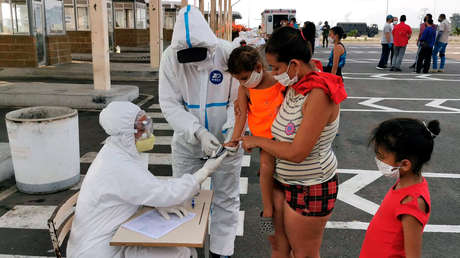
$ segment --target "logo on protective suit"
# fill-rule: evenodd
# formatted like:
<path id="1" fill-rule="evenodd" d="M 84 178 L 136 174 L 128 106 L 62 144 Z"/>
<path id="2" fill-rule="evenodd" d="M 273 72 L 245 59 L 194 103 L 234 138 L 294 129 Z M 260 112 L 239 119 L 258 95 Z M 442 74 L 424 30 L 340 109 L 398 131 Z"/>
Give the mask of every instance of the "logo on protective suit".
<path id="1" fill-rule="evenodd" d="M 216 85 L 218 85 L 222 83 L 223 79 L 223 73 L 217 70 L 215 70 L 210 73 L 210 77 L 209 78 L 210 82 Z"/>

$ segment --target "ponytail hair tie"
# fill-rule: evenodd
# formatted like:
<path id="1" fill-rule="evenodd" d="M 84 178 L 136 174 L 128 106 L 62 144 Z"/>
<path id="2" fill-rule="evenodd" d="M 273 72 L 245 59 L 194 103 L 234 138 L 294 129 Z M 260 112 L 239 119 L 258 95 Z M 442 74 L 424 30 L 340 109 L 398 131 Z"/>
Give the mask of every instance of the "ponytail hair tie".
<path id="1" fill-rule="evenodd" d="M 429 132 L 432 138 L 434 139 L 437 135 L 432 132 L 428 127 L 425 121 L 423 121 L 423 124 L 428 132 Z"/>

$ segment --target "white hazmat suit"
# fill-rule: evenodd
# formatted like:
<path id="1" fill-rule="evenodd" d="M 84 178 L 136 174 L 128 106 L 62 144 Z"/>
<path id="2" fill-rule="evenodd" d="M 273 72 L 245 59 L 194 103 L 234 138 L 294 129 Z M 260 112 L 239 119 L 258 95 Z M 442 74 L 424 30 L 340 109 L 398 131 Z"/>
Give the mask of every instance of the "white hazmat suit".
<path id="1" fill-rule="evenodd" d="M 133 130 L 136 117 L 140 110 L 139 107 L 129 102 L 113 102 L 100 113 L 100 124 L 110 136 L 90 167 L 84 180 L 80 191 L 67 250 L 67 257 L 100 258 L 126 257 L 189 258 L 192 254 L 196 254 L 196 250 L 183 247 L 167 247 L 163 248 L 145 247 L 121 247 L 109 246 L 109 242 L 121 224 L 134 214 L 140 206 L 167 207 L 178 205 L 189 199 L 199 191 L 201 185 L 194 176 L 188 175 L 168 180 L 159 180 L 148 171 L 148 154 L 139 153 L 136 148 Z"/>
<path id="2" fill-rule="evenodd" d="M 202 166 L 204 161 L 200 160 L 204 155 L 201 148 L 202 142 L 196 137 L 196 133 L 205 129 L 215 136 L 221 143 L 232 133 L 234 122 L 233 102 L 237 98 L 238 84 L 226 71 L 228 58 L 234 47 L 231 42 L 217 39 L 199 10 L 190 5 L 180 10 L 176 19 L 171 46 L 164 51 L 159 72 L 159 100 L 162 111 L 174 131 L 172 143 L 172 153 L 173 175 L 177 177 L 194 172 Z M 234 155 L 225 157 L 219 169 L 212 176 L 211 187 L 214 192 L 210 231 L 211 237 L 210 251 L 216 254 L 227 256 L 233 255 L 234 244 L 237 228 L 240 203 L 239 196 L 239 180 L 241 169 L 242 149 Z M 209 51 L 207 58 L 201 62 L 187 63 L 178 63 L 177 51 L 198 47 L 205 48 Z"/>

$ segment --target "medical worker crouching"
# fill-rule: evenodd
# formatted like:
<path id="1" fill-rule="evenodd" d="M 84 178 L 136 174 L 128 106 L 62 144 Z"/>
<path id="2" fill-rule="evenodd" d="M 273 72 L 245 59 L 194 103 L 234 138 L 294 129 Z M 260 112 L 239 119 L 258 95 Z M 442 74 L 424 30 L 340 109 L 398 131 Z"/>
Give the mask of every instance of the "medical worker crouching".
<path id="1" fill-rule="evenodd" d="M 162 57 L 159 74 L 159 100 L 162 111 L 174 131 L 172 143 L 172 154 L 173 176 L 179 176 L 191 173 L 203 166 L 204 162 L 202 158 L 206 156 L 213 156 L 224 141 L 231 139 L 234 122 L 234 116 L 233 103 L 237 96 L 238 82 L 231 79 L 231 75 L 226 72 L 228 58 L 234 47 L 231 42 L 217 39 L 199 10 L 190 6 L 182 8 L 177 17 L 173 33 L 171 46 L 166 49 Z M 239 196 L 239 181 L 243 151 L 240 149 L 224 159 L 218 171 L 212 176 L 211 187 L 214 192 L 211 219 L 210 234 L 210 249 L 212 257 L 231 256 L 234 251 L 234 244 L 237 228 L 240 203 Z"/>
<path id="2" fill-rule="evenodd" d="M 67 257 L 98 258 L 129 257 L 185 258 L 196 257 L 196 250 L 183 247 L 124 247 L 110 246 L 109 243 L 118 228 L 136 212 L 142 205 L 155 207 L 165 218 L 169 212 L 185 216 L 186 210 L 180 205 L 185 201 L 190 199 L 200 190 L 200 185 L 209 175 L 215 171 L 227 154 L 225 152 L 219 159 L 211 159 L 194 174 L 167 180 L 158 179 L 148 171 L 148 155 L 142 152 L 153 149 L 154 143 L 153 126 L 152 121 L 138 106 L 128 102 L 111 102 L 101 113 L 99 118 L 101 126 L 110 136 L 90 167 L 84 180 L 79 194 L 73 223 L 67 249 Z"/>

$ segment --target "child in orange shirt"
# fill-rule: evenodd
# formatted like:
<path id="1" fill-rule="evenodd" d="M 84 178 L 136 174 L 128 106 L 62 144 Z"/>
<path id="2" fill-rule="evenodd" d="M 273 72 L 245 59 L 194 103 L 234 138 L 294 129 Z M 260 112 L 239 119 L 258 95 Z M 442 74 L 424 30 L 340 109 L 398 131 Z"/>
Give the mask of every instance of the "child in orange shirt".
<path id="1" fill-rule="evenodd" d="M 285 87 L 278 83 L 269 72 L 264 71 L 262 60 L 257 50 L 249 46 L 243 46 L 233 50 L 228 61 L 228 70 L 234 78 L 238 79 L 240 83 L 238 94 L 238 106 L 240 113 L 236 118 L 234 129 L 231 141 L 224 145 L 228 147 L 233 147 L 238 145 L 238 139 L 241 137 L 247 121 L 250 130 L 253 135 L 272 139 L 271 128 L 273 122 L 284 99 L 284 93 Z M 264 234 L 274 234 L 274 229 L 272 221 L 273 211 L 273 202 L 272 198 L 273 190 L 274 157 L 261 149 L 260 156 L 260 182 L 262 195 L 263 207 L 261 222 L 261 232 Z"/>

